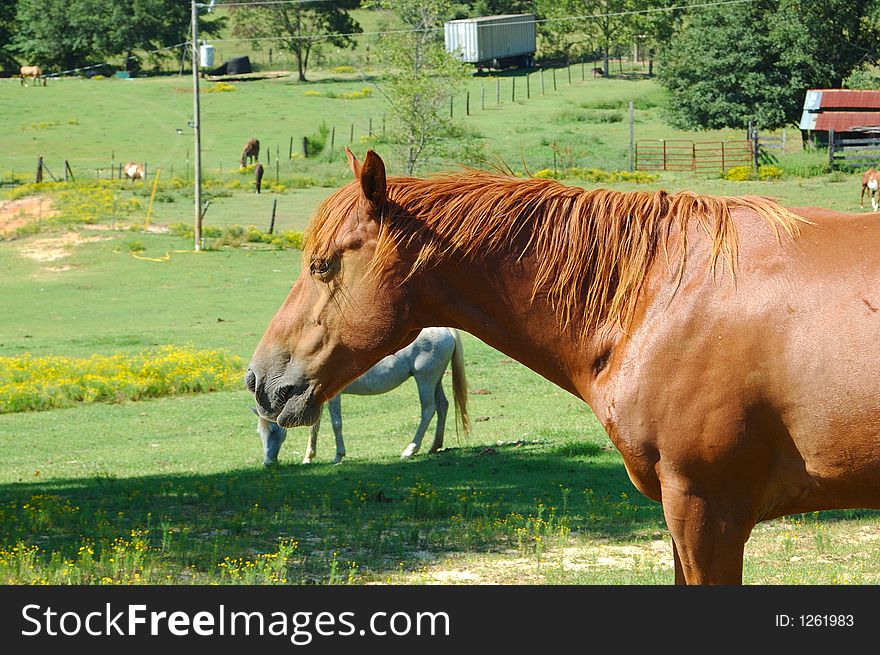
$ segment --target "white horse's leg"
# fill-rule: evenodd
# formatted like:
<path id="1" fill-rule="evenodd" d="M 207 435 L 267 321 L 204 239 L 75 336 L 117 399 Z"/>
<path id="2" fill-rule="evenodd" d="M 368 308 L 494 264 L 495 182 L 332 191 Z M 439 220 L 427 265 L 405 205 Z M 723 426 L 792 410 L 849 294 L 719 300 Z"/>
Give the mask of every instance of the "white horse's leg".
<path id="1" fill-rule="evenodd" d="M 874 193 L 872 190 L 871 201 L 872 207 L 875 212 L 878 211 L 878 197 L 874 195 Z M 878 196 L 880 196 L 880 192 L 878 192 Z"/>
<path id="2" fill-rule="evenodd" d="M 421 407 L 421 420 L 412 441 L 404 450 L 401 455 L 402 459 L 408 458 L 418 452 L 420 448 L 422 440 L 429 424 L 434 415 L 436 410 L 434 398 L 434 384 L 421 384 L 422 381 L 416 378 L 418 385 L 419 396 Z"/>
<path id="3" fill-rule="evenodd" d="M 437 418 L 434 441 L 429 451 L 431 453 L 435 453 L 443 447 L 446 420 L 449 406 L 443 387 L 442 378 L 437 381 L 434 394 Z"/>
<path id="4" fill-rule="evenodd" d="M 336 444 L 336 455 L 331 463 L 337 464 L 341 462 L 345 456 L 346 452 L 345 450 L 342 432 L 341 397 L 341 394 L 338 394 L 328 401 L 328 407 Z"/>
<path id="5" fill-rule="evenodd" d="M 316 454 L 316 443 L 321 421 L 320 414 L 318 420 L 318 421 L 309 428 L 309 435 L 305 454 L 302 463 L 305 464 L 311 464 Z"/>

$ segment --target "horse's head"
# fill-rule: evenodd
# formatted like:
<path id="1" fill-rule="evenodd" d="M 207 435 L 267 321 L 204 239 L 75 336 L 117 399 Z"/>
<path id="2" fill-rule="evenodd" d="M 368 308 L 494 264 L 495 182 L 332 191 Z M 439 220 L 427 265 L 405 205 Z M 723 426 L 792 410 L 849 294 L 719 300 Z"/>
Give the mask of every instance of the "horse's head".
<path id="1" fill-rule="evenodd" d="M 384 162 L 372 150 L 368 152 L 362 165 L 347 151 L 355 181 L 337 191 L 322 204 L 310 224 L 303 256 L 303 268 L 289 295 L 272 320 L 256 349 L 246 375 L 246 384 L 254 394 L 261 415 L 285 427 L 314 424 L 319 418 L 322 404 L 384 356 L 390 354 L 412 340 L 417 333 L 411 319 L 414 304 L 411 297 L 413 282 L 407 280 L 408 267 L 394 248 L 375 259 L 377 247 L 382 242 L 383 216 L 389 209 Z"/>
<path id="2" fill-rule="evenodd" d="M 261 439 L 264 456 L 263 466 L 271 466 L 277 464 L 279 454 L 281 446 L 287 437 L 287 430 L 273 422 L 265 419 L 258 414 L 257 432 Z M 258 413 L 256 409 L 253 409 L 254 413 Z"/>

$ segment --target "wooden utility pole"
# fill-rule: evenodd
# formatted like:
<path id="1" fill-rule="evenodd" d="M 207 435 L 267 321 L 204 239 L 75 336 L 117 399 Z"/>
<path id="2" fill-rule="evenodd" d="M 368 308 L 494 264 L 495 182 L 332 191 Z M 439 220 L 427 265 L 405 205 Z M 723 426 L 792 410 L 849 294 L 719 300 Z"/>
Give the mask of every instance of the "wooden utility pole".
<path id="1" fill-rule="evenodd" d="M 191 0 L 192 42 L 193 111 L 194 135 L 194 247 L 196 251 L 201 251 L 202 227 L 201 184 L 201 158 L 200 135 L 199 75 L 198 28 L 198 12 L 195 0 Z"/>
<path id="2" fill-rule="evenodd" d="M 629 171 L 634 172 L 634 104 L 631 100 L 628 107 L 629 121 Z"/>

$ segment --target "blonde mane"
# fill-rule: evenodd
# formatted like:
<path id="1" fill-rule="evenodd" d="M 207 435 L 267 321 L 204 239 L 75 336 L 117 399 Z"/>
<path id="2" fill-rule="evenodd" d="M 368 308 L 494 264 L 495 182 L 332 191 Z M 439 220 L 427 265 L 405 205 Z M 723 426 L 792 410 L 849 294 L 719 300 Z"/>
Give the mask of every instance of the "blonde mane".
<path id="1" fill-rule="evenodd" d="M 627 324 L 648 271 L 673 229 L 683 238 L 678 256 L 679 279 L 684 268 L 689 223 L 694 220 L 712 241 L 711 260 L 712 271 L 721 257 L 734 272 L 737 255 L 737 235 L 730 211 L 741 208 L 752 210 L 768 222 L 778 237 L 781 231 L 793 237 L 798 231 L 798 217 L 769 199 L 758 197 L 711 197 L 685 191 L 670 195 L 665 192 L 616 192 L 603 189 L 587 190 L 544 179 L 523 179 L 474 170 L 441 174 L 427 179 L 389 178 L 374 262 L 375 271 L 401 247 L 418 248 L 411 274 L 453 255 L 474 259 L 500 253 L 516 258 L 533 255 L 538 269 L 531 297 L 544 292 L 565 326 L 582 319 L 584 333 L 611 319 Z M 306 235 L 305 260 L 326 254 L 345 218 L 357 207 L 360 191 L 356 181 L 335 192 L 319 208 Z"/>

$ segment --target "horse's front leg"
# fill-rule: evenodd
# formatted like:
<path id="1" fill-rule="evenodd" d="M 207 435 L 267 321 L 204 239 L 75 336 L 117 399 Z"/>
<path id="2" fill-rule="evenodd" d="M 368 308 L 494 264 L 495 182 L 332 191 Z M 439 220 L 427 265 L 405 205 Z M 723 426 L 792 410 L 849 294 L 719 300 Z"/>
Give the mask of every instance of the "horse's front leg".
<path id="1" fill-rule="evenodd" d="M 346 454 L 342 432 L 341 395 L 342 394 L 338 394 L 328 401 L 328 409 L 335 438 L 336 448 L 336 454 L 331 463 L 337 464 L 341 462 Z"/>
<path id="2" fill-rule="evenodd" d="M 427 384 L 425 385 L 419 384 L 418 389 L 421 408 L 421 420 L 412 441 L 404 450 L 401 455 L 402 460 L 408 458 L 415 454 L 419 451 L 423 438 L 428 426 L 436 411 L 436 407 L 434 398 L 435 390 L 434 385 Z"/>
<path id="3" fill-rule="evenodd" d="M 672 537 L 675 562 L 675 584 L 741 584 L 745 544 L 754 525 L 754 521 L 745 507 L 739 507 L 733 502 L 701 493 L 687 480 L 677 479 L 672 481 L 664 480 L 662 486 L 662 504 L 667 524 Z"/>

